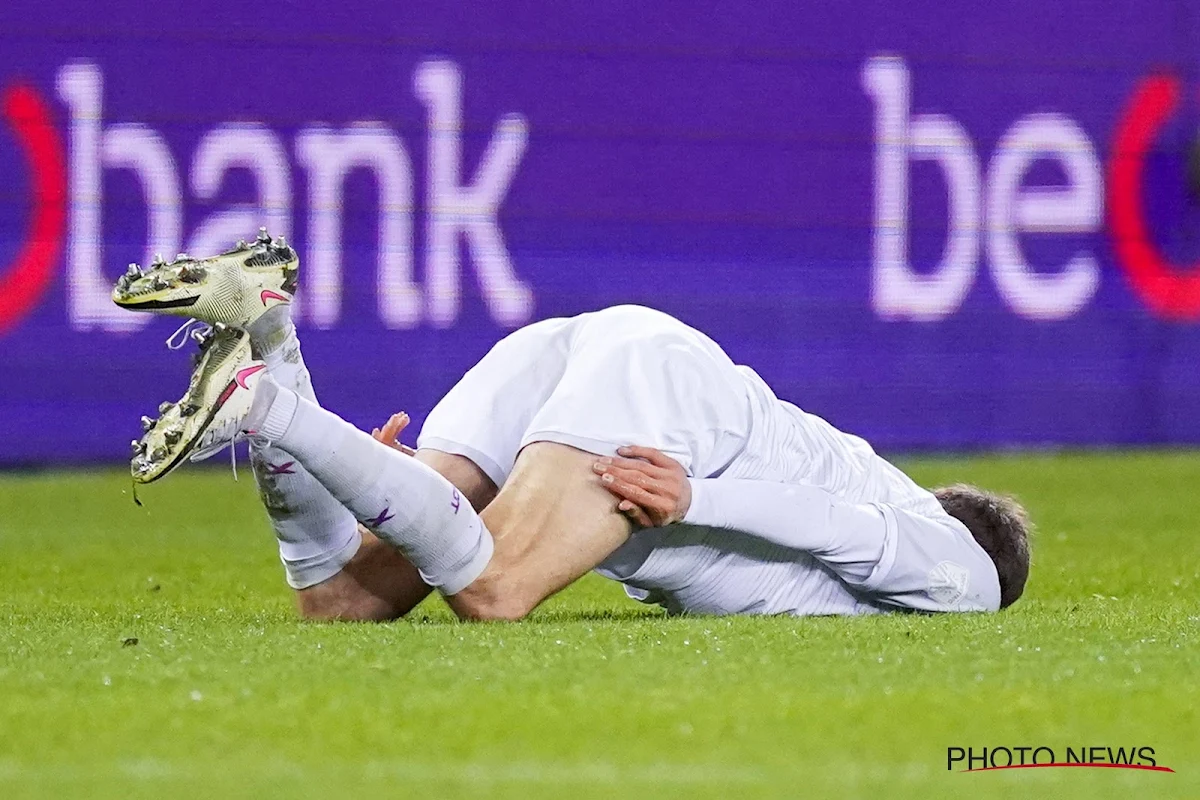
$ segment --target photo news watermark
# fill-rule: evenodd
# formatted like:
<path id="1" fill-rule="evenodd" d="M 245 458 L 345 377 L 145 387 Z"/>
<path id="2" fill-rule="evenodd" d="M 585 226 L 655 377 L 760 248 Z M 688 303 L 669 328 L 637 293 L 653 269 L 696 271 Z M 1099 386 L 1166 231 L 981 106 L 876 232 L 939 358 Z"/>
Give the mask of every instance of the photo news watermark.
<path id="1" fill-rule="evenodd" d="M 1087 746 L 1059 748 L 1040 746 L 961 747 L 953 746 L 947 748 L 947 771 L 974 772 L 1028 768 L 1080 768 L 1127 769 L 1173 773 L 1174 769 L 1160 764 L 1154 748 L 1150 746 Z"/>

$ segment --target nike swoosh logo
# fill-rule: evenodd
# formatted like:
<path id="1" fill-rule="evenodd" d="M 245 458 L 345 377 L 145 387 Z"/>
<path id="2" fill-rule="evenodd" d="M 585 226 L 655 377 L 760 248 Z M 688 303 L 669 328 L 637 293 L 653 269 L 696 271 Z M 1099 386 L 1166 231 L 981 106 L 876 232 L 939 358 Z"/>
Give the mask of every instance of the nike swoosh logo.
<path id="1" fill-rule="evenodd" d="M 290 298 L 286 296 L 271 290 L 262 290 L 260 293 L 260 299 L 264 306 L 266 305 L 268 300 L 273 299 L 283 302 L 290 302 Z"/>
<path id="2" fill-rule="evenodd" d="M 243 389 L 248 388 L 246 381 L 249 377 L 267 368 L 265 363 L 260 365 L 244 368 L 238 371 L 235 376 L 236 383 Z"/>
<path id="3" fill-rule="evenodd" d="M 147 310 L 180 308 L 195 305 L 200 298 L 199 294 L 194 296 L 172 300 L 155 300 L 139 302 L 136 296 L 127 298 L 118 299 L 114 298 L 114 302 L 119 306 L 135 310 Z"/>

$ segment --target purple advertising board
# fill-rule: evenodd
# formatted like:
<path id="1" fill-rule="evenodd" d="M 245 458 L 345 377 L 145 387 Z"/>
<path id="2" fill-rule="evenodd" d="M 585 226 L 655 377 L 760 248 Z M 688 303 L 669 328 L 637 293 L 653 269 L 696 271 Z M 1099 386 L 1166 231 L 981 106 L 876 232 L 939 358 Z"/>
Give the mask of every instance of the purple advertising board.
<path id="1" fill-rule="evenodd" d="M 0 6 L 0 464 L 120 460 L 141 416 L 182 393 L 189 363 L 161 345 L 178 321 L 135 316 L 110 305 L 108 289 L 127 264 L 182 251 L 203 256 L 267 226 L 297 246 L 303 261 L 297 323 L 321 402 L 365 428 L 404 408 L 419 422 L 446 389 L 503 334 L 527 322 L 626 302 L 655 306 L 705 330 L 785 397 L 886 449 L 1200 442 L 1200 251 L 1200 220 L 1188 171 L 1200 106 L 1200 2 L 1175 0 L 949 2 L 679 3 L 261 3 L 147 4 L 122 1 L 57 3 L 52 16 L 33 3 Z"/>

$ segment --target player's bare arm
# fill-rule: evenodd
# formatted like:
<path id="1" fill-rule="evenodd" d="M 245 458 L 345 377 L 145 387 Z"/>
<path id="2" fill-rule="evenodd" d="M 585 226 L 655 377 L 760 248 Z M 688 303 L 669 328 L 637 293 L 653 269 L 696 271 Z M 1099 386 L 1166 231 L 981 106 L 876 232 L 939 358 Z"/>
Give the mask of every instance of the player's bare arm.
<path id="1" fill-rule="evenodd" d="M 885 602 L 920 610 L 995 610 L 1012 602 L 1014 587 L 1018 596 L 1025 577 L 1008 572 L 1006 563 L 985 550 L 989 531 L 963 526 L 976 540 L 957 533 L 953 528 L 910 524 L 909 511 L 846 503 L 817 488 L 758 481 L 689 479 L 682 465 L 654 448 L 632 446 L 620 448 L 621 458 L 599 458 L 593 465 L 604 487 L 620 499 L 619 509 L 641 526 L 662 526 L 681 521 L 732 528 L 784 546 L 811 553 L 851 585 L 870 589 Z M 927 573 L 949 584 L 930 589 L 920 582 Z M 702 489 L 702 502 L 693 506 L 693 493 Z M 891 566 L 902 557 L 903 570 Z"/>

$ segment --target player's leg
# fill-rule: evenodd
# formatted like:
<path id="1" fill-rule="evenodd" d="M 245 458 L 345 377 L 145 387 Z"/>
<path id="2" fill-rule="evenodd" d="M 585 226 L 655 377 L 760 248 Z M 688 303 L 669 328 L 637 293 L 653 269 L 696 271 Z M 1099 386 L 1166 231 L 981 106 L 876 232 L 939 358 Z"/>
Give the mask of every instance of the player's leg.
<path id="1" fill-rule="evenodd" d="M 360 526 L 361 546 L 339 572 L 326 580 L 295 592 L 301 616 L 311 619 L 324 619 L 378 621 L 394 619 L 406 613 L 428 595 L 431 589 L 421 578 L 418 570 L 392 545 Z M 414 457 L 431 467 L 458 489 L 477 511 L 482 510 L 496 494 L 496 487 L 483 471 L 467 459 L 460 456 L 424 449 Z"/>
<path id="2" fill-rule="evenodd" d="M 257 395 L 243 426 L 292 455 L 374 534 L 394 546 L 416 567 L 423 582 L 439 588 L 461 615 L 473 618 L 518 618 L 547 596 L 594 567 L 629 536 L 629 523 L 615 511 L 616 501 L 603 491 L 591 470 L 592 456 L 559 444 L 539 443 L 528 446 L 518 459 L 511 478 L 483 514 L 496 526 L 495 535 L 448 480 L 425 464 L 384 445 L 334 415 L 286 389 L 265 380 L 257 385 Z"/>
<path id="3" fill-rule="evenodd" d="M 415 455 L 417 459 L 437 472 L 457 489 L 466 499 L 476 512 L 481 512 L 497 497 L 498 487 L 482 468 L 465 456 L 449 453 L 426 447 L 418 450 Z"/>
<path id="4" fill-rule="evenodd" d="M 435 470 L 422 461 L 383 444 L 328 411 L 267 379 L 249 382 L 250 402 L 246 415 L 236 423 L 242 430 L 253 431 L 256 441 L 269 442 L 290 454 L 369 530 L 398 549 L 415 566 L 424 582 L 452 595 L 476 579 L 491 558 L 493 542 L 482 521 L 461 492 Z"/>
<path id="5" fill-rule="evenodd" d="M 198 260 L 183 255 L 169 264 L 158 259 L 147 273 L 135 268 L 121 278 L 113 292 L 114 301 L 128 309 L 193 317 L 214 327 L 202 340 L 202 360 L 182 401 L 166 406 L 159 420 L 149 420 L 147 434 L 138 445 L 132 465 L 135 481 L 156 481 L 198 449 L 216 452 L 198 440 L 213 417 L 239 389 L 247 389 L 245 378 L 266 366 L 276 382 L 312 402 L 316 400 L 289 311 L 300 265 L 296 253 L 280 239 L 272 240 L 263 229 L 253 243 L 240 242 L 225 254 Z M 364 618 L 394 617 L 407 611 L 431 591 L 411 566 L 395 551 L 360 533 L 356 520 L 295 458 L 265 442 L 252 442 L 252 458 L 259 488 L 276 536 L 289 584 L 296 590 L 301 608 L 307 615 Z M 420 455 L 462 488 L 463 495 L 481 507 L 496 491 L 490 479 L 463 457 L 429 451 Z M 264 365 L 248 365 L 251 351 Z"/>
<path id="6" fill-rule="evenodd" d="M 283 450 L 260 442 L 251 442 L 251 459 L 261 496 L 278 543 L 287 581 L 296 594 L 298 608 L 305 618 L 342 619 L 391 619 L 405 614 L 432 591 L 398 552 L 361 533 L 356 519 L 300 463 Z M 317 401 L 287 304 L 280 304 L 265 312 L 247 327 L 254 355 L 265 363 L 274 381 L 312 402 Z"/>
<path id="7" fill-rule="evenodd" d="M 575 329 L 563 374 L 528 423 L 514 471 L 482 518 L 496 539 L 493 560 L 477 581 L 447 600 L 462 617 L 516 619 L 611 555 L 629 537 L 630 526 L 591 469 L 596 455 L 613 455 L 620 445 L 645 441 L 673 454 L 687 469 L 706 473 L 728 462 L 744 440 L 748 424 L 745 396 L 738 390 L 740 378 L 729 361 L 709 339 L 666 315 L 641 307 L 617 307 L 587 315 Z"/>
<path id="8" fill-rule="evenodd" d="M 259 492 L 278 542 L 288 584 L 298 592 L 334 577 L 358 550 L 360 541 L 356 520 L 296 460 L 280 449 L 252 442 L 251 460 Z M 263 360 L 275 381 L 316 403 L 316 399 L 295 330 L 285 305 L 280 305 L 265 314 L 248 328 L 255 356 Z"/>
<path id="9" fill-rule="evenodd" d="M 295 590 L 298 611 L 303 618 L 314 620 L 365 621 L 385 621 L 399 618 L 416 606 L 431 592 L 431 588 L 422 581 L 418 572 L 399 552 L 364 529 L 360 529 L 361 542 L 353 557 L 336 573 L 320 583 Z"/>
<path id="10" fill-rule="evenodd" d="M 601 487 L 591 468 L 596 455 L 554 442 L 535 442 L 522 449 L 511 476 L 481 517 L 495 540 L 492 558 L 480 576 L 463 590 L 446 598 L 459 617 L 483 620 L 513 620 L 523 618 L 541 602 L 593 569 L 629 538 L 631 527 L 629 521 L 615 511 L 615 499 Z"/>
<path id="11" fill-rule="evenodd" d="M 278 541 L 289 585 L 296 591 L 298 608 L 305 618 L 322 619 L 385 620 L 405 615 L 432 591 L 415 568 L 396 549 L 359 526 L 353 516 L 304 467 L 281 449 L 259 444 L 251 449 L 256 479 Z M 252 345 L 275 380 L 313 403 L 317 402 L 287 306 L 278 306 L 265 314 L 249 327 Z M 482 509 L 497 492 L 494 483 L 477 467 L 465 457 L 425 449 L 416 456 L 448 479 L 476 509 Z"/>
<path id="12" fill-rule="evenodd" d="M 480 513 L 496 496 L 497 484 L 505 483 L 504 500 L 484 514 L 484 527 L 494 523 L 501 532 L 492 561 L 498 565 L 515 561 L 518 553 L 530 550 L 520 533 L 536 534 L 543 527 L 533 523 L 537 513 L 523 509 L 522 496 L 544 494 L 564 507 L 575 511 L 597 502 L 602 510 L 602 525 L 613 525 L 621 539 L 626 533 L 622 519 L 608 520 L 612 505 L 602 495 L 572 503 L 567 475 L 589 479 L 586 470 L 572 473 L 579 452 L 564 447 L 548 458 L 534 457 L 543 446 L 532 447 L 515 466 L 530 422 L 555 389 L 566 366 L 568 320 L 547 320 L 516 331 L 500 342 L 453 387 L 428 416 L 422 430 L 417 458 L 447 479 Z M 494 567 L 463 602 L 452 601 L 467 617 L 515 616 L 587 569 L 599 558 L 590 556 L 576 544 L 563 544 L 562 555 L 548 554 L 547 582 L 532 593 L 514 592 L 511 601 L 496 596 L 498 570 Z M 370 554 L 372 547 L 391 547 L 382 540 L 364 537 L 364 554 L 348 564 L 346 583 L 358 568 L 388 574 L 388 553 Z M 316 587 L 321 591 L 340 591 L 340 578 L 329 587 Z M 582 555 L 585 566 L 575 568 L 573 559 Z M 345 609 L 336 595 L 330 607 Z M 361 610 L 372 612 L 369 597 Z M 503 575 L 517 575 L 514 569 L 504 568 Z M 513 525 L 523 519 L 531 521 L 529 526 Z M 562 578 L 558 570 L 565 570 L 570 577 Z"/>
<path id="13" fill-rule="evenodd" d="M 688 470 L 705 474 L 729 462 L 745 439 L 748 423 L 745 397 L 731 362 L 704 336 L 662 313 L 639 307 L 617 307 L 587 315 L 573 335 L 569 359 L 553 391 L 530 420 L 513 473 L 482 518 L 496 539 L 493 560 L 477 581 L 447 600 L 462 617 L 518 619 L 547 597 L 600 564 L 628 539 L 631 527 L 591 468 L 597 455 L 614 455 L 620 445 L 644 441 L 672 454 Z"/>
<path id="14" fill-rule="evenodd" d="M 223 404 L 234 386 L 221 392 L 251 351 L 265 363 L 277 382 L 316 402 L 289 311 L 298 276 L 299 256 L 280 239 L 273 240 L 263 229 L 253 243 L 240 242 L 226 253 L 198 260 L 182 255 L 171 263 L 157 260 L 146 273 L 135 267 L 121 277 L 113 291 L 113 301 L 130 310 L 189 317 L 214 326 L 202 340 L 202 360 L 182 401 L 165 407 L 159 420 L 149 421 L 147 433 L 134 456 L 134 480 L 156 481 L 189 455 L 197 444 L 201 406 Z M 321 611 L 314 598 L 333 594 L 339 601 L 324 614 L 330 617 L 344 613 L 352 596 L 374 616 L 402 614 L 430 591 L 401 563 L 393 563 L 390 571 L 379 569 L 380 561 L 396 554 L 371 555 L 378 547 L 371 541 L 363 553 L 356 520 L 310 474 L 284 451 L 267 446 L 253 446 L 252 459 L 257 482 L 278 542 L 288 582 L 301 596 L 301 608 Z M 353 560 L 357 582 L 338 579 Z M 248 338 L 235 331 L 245 328 Z"/>

